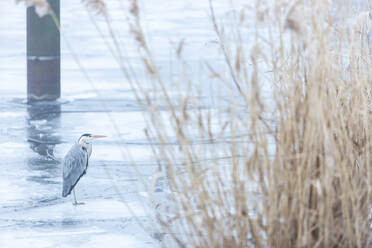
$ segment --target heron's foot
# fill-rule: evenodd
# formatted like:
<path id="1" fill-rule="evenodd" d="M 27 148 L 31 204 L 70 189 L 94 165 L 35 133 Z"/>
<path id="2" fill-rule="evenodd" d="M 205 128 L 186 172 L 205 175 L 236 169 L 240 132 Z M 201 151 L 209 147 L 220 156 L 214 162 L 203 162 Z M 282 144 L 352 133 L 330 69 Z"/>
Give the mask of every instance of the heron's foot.
<path id="1" fill-rule="evenodd" d="M 75 206 L 82 205 L 86 204 L 83 202 L 73 202 L 72 204 Z"/>

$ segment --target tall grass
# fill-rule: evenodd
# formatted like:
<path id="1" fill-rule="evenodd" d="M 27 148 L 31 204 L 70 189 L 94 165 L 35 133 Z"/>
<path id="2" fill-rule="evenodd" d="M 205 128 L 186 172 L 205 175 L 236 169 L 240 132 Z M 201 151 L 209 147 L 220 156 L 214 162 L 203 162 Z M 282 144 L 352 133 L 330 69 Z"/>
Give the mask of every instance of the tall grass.
<path id="1" fill-rule="evenodd" d="M 182 41 L 176 50 L 177 61 L 182 69 L 179 76 L 185 84 L 183 94 L 170 95 L 168 81 L 160 72 L 142 25 L 141 9 L 136 0 L 130 1 L 128 12 L 130 31 L 137 44 L 144 69 L 157 93 L 156 98 L 144 89 L 131 65 L 127 63 L 115 33 L 111 26 L 102 1 L 84 1 L 90 10 L 105 15 L 112 41 L 110 48 L 144 108 L 148 125 L 146 132 L 150 142 L 161 144 L 153 147 L 154 155 L 159 162 L 159 172 L 167 176 L 171 193 L 167 211 L 157 210 L 156 219 L 166 236 L 162 244 L 169 247 L 327 247 L 372 247 L 370 210 L 372 192 L 371 157 L 372 119 L 370 115 L 372 73 L 371 50 L 364 24 L 368 24 L 372 17 L 366 12 L 351 11 L 351 2 L 331 3 L 327 1 L 261 1 L 241 9 L 231 18 L 234 25 L 224 26 L 215 15 L 212 0 L 210 4 L 211 21 L 224 62 L 222 66 L 208 65 L 205 72 L 224 83 L 229 92 L 219 99 L 213 109 L 205 109 L 199 99 L 196 84 L 191 79 L 182 52 L 185 45 Z M 164 113 L 155 99 L 160 99 L 168 111 Z M 247 42 L 247 27 L 252 38 L 252 42 Z M 175 141 L 176 146 L 168 145 Z"/>
<path id="2" fill-rule="evenodd" d="M 156 155 L 164 164 L 173 192 L 172 219 L 164 213 L 159 213 L 158 218 L 164 229 L 181 235 L 171 235 L 179 246 L 206 247 L 367 247 L 372 245 L 370 224 L 371 190 L 371 121 L 370 110 L 371 102 L 372 64 L 366 33 L 361 32 L 358 26 L 353 26 L 346 17 L 351 14 L 351 19 L 357 14 L 348 12 L 349 3 L 333 5 L 318 1 L 274 2 L 274 5 L 259 3 L 249 11 L 254 11 L 256 18 L 254 44 L 245 44 L 242 30 L 252 14 L 243 9 L 235 25 L 229 30 L 218 23 L 211 4 L 212 21 L 225 62 L 227 74 L 211 69 L 214 76 L 231 85 L 232 92 L 227 95 L 229 104 L 222 104 L 215 110 L 217 114 L 188 107 L 192 96 L 188 95 L 179 98 L 180 108 L 176 108 L 173 102 L 167 101 L 172 114 L 166 118 L 154 111 L 150 111 L 151 138 L 165 144 L 171 135 L 163 126 L 172 125 L 179 149 L 165 145 L 156 147 Z M 153 80 L 163 88 L 162 96 L 167 98 L 167 92 L 156 70 L 152 69 L 148 73 L 154 74 Z M 149 53 L 143 57 L 147 67 L 156 68 Z M 194 140 L 211 140 L 211 145 L 195 145 Z M 221 154 L 228 156 L 228 163 L 220 161 Z M 176 164 L 180 159 L 183 163 L 181 172 Z M 178 52 L 178 59 L 182 62 L 182 55 Z M 211 122 L 218 126 L 212 130 Z M 264 91 L 269 84 L 269 93 Z"/>

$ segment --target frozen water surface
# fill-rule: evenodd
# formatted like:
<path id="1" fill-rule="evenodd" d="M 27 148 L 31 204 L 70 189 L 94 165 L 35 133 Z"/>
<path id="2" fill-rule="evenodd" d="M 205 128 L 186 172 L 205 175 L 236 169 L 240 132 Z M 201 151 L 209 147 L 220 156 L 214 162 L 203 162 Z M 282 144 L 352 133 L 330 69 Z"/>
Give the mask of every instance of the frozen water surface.
<path id="1" fill-rule="evenodd" d="M 61 19 L 63 34 L 76 53 L 108 107 L 111 115 L 120 130 L 114 130 L 111 122 L 100 101 L 97 93 L 80 71 L 64 41 L 62 41 L 62 98 L 56 102 L 30 105 L 26 104 L 26 9 L 10 0 L 0 3 L 0 143 L 0 247 L 105 247 L 158 247 L 162 244 L 154 238 L 155 234 L 149 219 L 151 209 L 146 204 L 149 195 L 143 184 L 152 180 L 157 166 L 143 131 L 145 124 L 141 110 L 129 86 L 100 36 L 90 21 L 88 14 L 78 0 L 61 0 Z M 208 1 L 174 1 L 144 1 L 145 26 L 150 30 L 149 37 L 162 73 L 170 76 L 173 69 L 169 60 L 170 52 L 183 37 L 188 41 L 186 59 L 191 62 L 191 71 L 201 82 L 208 76 L 196 69 L 202 61 L 210 59 L 220 60 L 219 56 L 210 52 L 216 46 L 213 42 L 215 38 L 208 16 Z M 81 179 L 76 188 L 78 200 L 86 204 L 74 208 L 70 197 L 61 198 L 61 160 L 70 147 L 82 133 L 104 134 L 110 137 L 94 143 L 88 173 Z M 139 63 L 134 45 L 127 33 L 123 12 L 117 5 L 118 1 L 106 1 L 112 18 L 112 23 L 125 47 L 125 53 L 136 69 Z M 223 16 L 230 12 L 227 1 L 215 5 L 217 14 Z M 124 141 L 120 150 L 115 137 L 118 133 Z M 98 25 L 104 26 L 103 20 L 97 17 Z M 140 175 L 133 168 L 133 162 L 137 165 Z M 163 15 L 166 7 L 168 15 Z M 120 189 L 120 195 L 114 188 Z M 146 226 L 146 232 L 141 226 Z M 164 190 L 157 188 L 160 193 Z"/>

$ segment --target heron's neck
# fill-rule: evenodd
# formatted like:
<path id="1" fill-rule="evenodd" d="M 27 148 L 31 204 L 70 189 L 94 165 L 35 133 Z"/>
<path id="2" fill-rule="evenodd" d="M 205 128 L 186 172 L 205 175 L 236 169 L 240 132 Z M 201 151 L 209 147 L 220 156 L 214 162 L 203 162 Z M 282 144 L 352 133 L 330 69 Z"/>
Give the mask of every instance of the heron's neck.
<path id="1" fill-rule="evenodd" d="M 79 144 L 83 146 L 87 151 L 88 155 L 89 158 L 92 152 L 92 144 L 84 141 L 79 141 Z"/>

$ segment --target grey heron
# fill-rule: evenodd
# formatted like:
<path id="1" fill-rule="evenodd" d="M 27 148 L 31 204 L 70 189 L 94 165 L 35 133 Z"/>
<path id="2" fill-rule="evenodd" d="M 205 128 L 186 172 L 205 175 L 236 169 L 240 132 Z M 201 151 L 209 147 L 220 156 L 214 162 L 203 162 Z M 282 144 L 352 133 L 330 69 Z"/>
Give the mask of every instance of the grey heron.
<path id="1" fill-rule="evenodd" d="M 78 140 L 76 144 L 73 145 L 64 158 L 63 165 L 63 185 L 62 196 L 67 197 L 73 191 L 74 200 L 73 205 L 80 205 L 85 203 L 79 203 L 76 201 L 76 197 L 74 188 L 80 179 L 81 177 L 85 175 L 88 167 L 88 161 L 90 156 L 92 152 L 92 147 L 91 140 L 101 138 L 105 138 L 106 136 L 101 135 L 83 134 Z"/>

